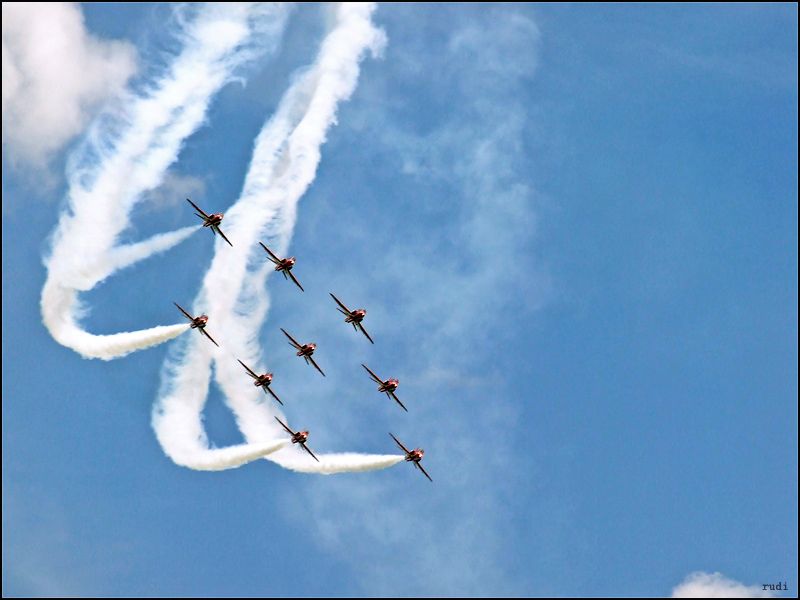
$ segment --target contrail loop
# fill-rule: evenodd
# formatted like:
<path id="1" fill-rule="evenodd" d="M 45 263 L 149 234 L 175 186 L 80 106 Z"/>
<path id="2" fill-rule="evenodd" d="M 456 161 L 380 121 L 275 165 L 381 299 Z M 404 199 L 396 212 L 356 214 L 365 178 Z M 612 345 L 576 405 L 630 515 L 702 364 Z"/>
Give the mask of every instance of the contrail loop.
<path id="1" fill-rule="evenodd" d="M 155 433 L 166 454 L 177 464 L 199 470 L 230 469 L 260 458 L 267 458 L 296 471 L 322 474 L 383 468 L 401 461 L 401 455 L 319 454 L 320 463 L 285 447 L 290 443 L 272 417 L 279 413 L 240 372 L 235 356 L 255 365 L 260 352 L 257 338 L 270 304 L 264 281 L 271 270 L 260 261 L 251 263 L 251 251 L 262 238 L 281 254 L 287 249 L 294 227 L 297 203 L 314 179 L 328 128 L 334 123 L 337 105 L 351 96 L 357 84 L 360 62 L 368 50 L 377 55 L 385 44 L 385 35 L 371 23 L 374 3 L 345 3 L 336 5 L 334 22 L 313 65 L 299 76 L 257 138 L 241 196 L 226 214 L 226 233 L 234 242 L 234 248 L 220 242 L 191 311 L 200 306 L 210 315 L 219 349 L 201 336 L 184 337 L 170 352 L 162 370 L 162 384 L 151 415 Z M 67 205 L 52 236 L 52 251 L 45 261 L 48 273 L 41 300 L 43 322 L 56 340 L 87 358 L 113 359 L 169 340 L 190 329 L 188 323 L 106 335 L 93 335 L 78 324 L 83 313 L 78 293 L 87 292 L 118 271 L 174 246 L 201 228 L 194 226 L 158 235 L 137 243 L 119 246 L 118 241 L 129 226 L 131 209 L 150 191 L 160 186 L 186 139 L 203 124 L 211 100 L 244 63 L 277 48 L 289 10 L 278 4 L 193 4 L 179 21 L 182 50 L 144 94 L 130 94 L 114 112 L 94 123 L 82 146 L 69 158 Z M 201 421 L 213 367 L 213 373 L 247 443 L 223 448 L 211 448 Z"/>
<path id="2" fill-rule="evenodd" d="M 315 63 L 306 69 L 286 93 L 276 112 L 259 134 L 240 198 L 226 213 L 227 232 L 235 244 L 233 249 L 219 245 L 195 304 L 205 307 L 214 320 L 221 348 L 218 352 L 187 340 L 188 348 L 178 357 L 168 359 L 161 390 L 153 415 L 153 425 L 168 455 L 172 456 L 170 448 L 177 440 L 164 441 L 167 425 L 164 415 L 183 407 L 191 416 L 192 427 L 184 441 L 206 440 L 196 410 L 201 412 L 209 381 L 192 381 L 198 372 L 206 371 L 205 360 L 214 360 L 216 379 L 244 437 L 249 443 L 261 443 L 286 434 L 275 422 L 273 415 L 284 417 L 278 408 L 264 401 L 248 379 L 242 376 L 237 357 L 249 364 L 257 364 L 260 348 L 257 339 L 269 307 L 269 297 L 265 290 L 265 280 L 271 270 L 261 261 L 250 262 L 250 253 L 260 239 L 266 238 L 279 254 L 286 251 L 294 227 L 296 206 L 315 176 L 327 130 L 334 122 L 338 103 L 349 98 L 356 86 L 360 61 L 368 49 L 377 54 L 385 43 L 385 35 L 370 22 L 374 4 L 342 4 L 337 6 L 334 24 L 324 41 Z M 318 454 L 319 463 L 295 448 L 287 448 L 265 457 L 286 468 L 309 473 L 327 473 L 370 470 L 388 467 L 402 460 L 402 455 Z"/>

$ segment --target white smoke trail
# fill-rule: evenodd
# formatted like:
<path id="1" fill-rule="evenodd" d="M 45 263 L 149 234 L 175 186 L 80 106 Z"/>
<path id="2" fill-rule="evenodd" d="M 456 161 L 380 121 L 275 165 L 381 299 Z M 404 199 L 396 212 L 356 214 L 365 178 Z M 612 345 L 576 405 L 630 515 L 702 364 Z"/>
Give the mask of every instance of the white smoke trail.
<path id="1" fill-rule="evenodd" d="M 191 324 L 183 324 L 156 327 L 145 330 L 107 335 L 93 335 L 82 330 L 76 323 L 76 316 L 83 313 L 76 289 L 63 286 L 54 280 L 48 279 L 42 292 L 42 308 L 43 318 L 54 339 L 63 345 L 74 349 L 86 358 L 97 358 L 108 360 L 121 357 L 138 350 L 162 343 L 176 337 L 189 329 Z"/>
<path id="2" fill-rule="evenodd" d="M 192 468 L 227 449 L 209 449 L 200 418 L 208 389 L 213 352 L 216 378 L 246 440 L 253 445 L 287 435 L 273 417 L 276 413 L 285 419 L 278 409 L 263 400 L 263 395 L 242 372 L 236 358 L 255 366 L 260 352 L 257 338 L 270 304 L 263 285 L 272 267 L 262 257 L 250 264 L 251 254 L 261 251 L 257 241 L 265 239 L 281 256 L 285 253 L 294 227 L 297 203 L 315 177 L 327 128 L 334 123 L 337 104 L 351 96 L 359 75 L 359 63 L 367 50 L 377 55 L 385 43 L 385 35 L 371 23 L 373 4 L 338 4 L 333 25 L 323 44 L 316 61 L 288 90 L 277 111 L 258 136 L 241 197 L 226 214 L 226 229 L 237 244 L 216 253 L 196 302 L 213 315 L 219 350 L 201 340 L 187 339 L 184 353 L 165 363 L 160 394 L 153 412 L 153 426 L 165 452 L 177 463 Z M 319 463 L 295 446 L 265 457 L 288 469 L 323 474 L 384 468 L 402 461 L 403 455 L 317 454 Z"/>
<path id="3" fill-rule="evenodd" d="M 404 456 L 392 455 L 376 455 L 351 453 L 317 454 L 320 461 L 319 463 L 305 453 L 299 455 L 296 450 L 293 454 L 288 451 L 267 458 L 286 468 L 301 472 L 319 474 L 331 474 L 343 472 L 362 472 L 390 467 L 404 460 Z"/>
<path id="4" fill-rule="evenodd" d="M 43 290 L 41 304 L 44 323 L 58 342 L 89 358 L 111 359 L 166 341 L 186 331 L 185 324 L 103 336 L 89 334 L 78 325 L 81 315 L 78 291 L 88 291 L 117 270 L 169 248 L 183 240 L 199 228 L 192 227 L 154 237 L 138 244 L 116 247 L 117 240 L 128 227 L 130 211 L 146 192 L 160 186 L 169 166 L 176 160 L 184 140 L 202 124 L 211 98 L 234 77 L 236 68 L 246 61 L 275 48 L 286 19 L 287 9 L 270 5 L 238 4 L 228 6 L 204 4 L 196 8 L 185 8 L 185 14 L 178 14 L 181 29 L 177 34 L 184 47 L 171 66 L 146 94 L 127 98 L 119 107 L 119 112 L 95 123 L 82 146 L 69 158 L 67 171 L 68 185 L 67 206 L 52 237 L 52 253 L 45 261 L 49 276 Z"/>
<path id="5" fill-rule="evenodd" d="M 54 339 L 60 343 L 77 351 L 86 358 L 97 358 L 108 360 L 124 356 L 132 352 L 165 342 L 185 332 L 191 326 L 187 324 L 155 327 L 146 330 L 108 335 L 94 335 L 86 332 L 78 326 L 77 320 L 83 313 L 77 291 L 85 288 L 94 279 L 101 280 L 118 270 L 156 253 L 162 252 L 178 243 L 200 228 L 188 227 L 174 232 L 157 235 L 141 243 L 112 248 L 104 255 L 83 259 L 82 273 L 73 273 L 73 287 L 65 286 L 58 277 L 48 277 L 43 289 L 41 304 L 43 320 Z"/>
<path id="6" fill-rule="evenodd" d="M 202 224 L 194 227 L 187 227 L 176 231 L 156 235 L 146 241 L 113 248 L 109 253 L 108 257 L 111 267 L 110 273 L 124 268 L 155 254 L 163 252 L 176 245 L 198 230 L 202 228 Z"/>

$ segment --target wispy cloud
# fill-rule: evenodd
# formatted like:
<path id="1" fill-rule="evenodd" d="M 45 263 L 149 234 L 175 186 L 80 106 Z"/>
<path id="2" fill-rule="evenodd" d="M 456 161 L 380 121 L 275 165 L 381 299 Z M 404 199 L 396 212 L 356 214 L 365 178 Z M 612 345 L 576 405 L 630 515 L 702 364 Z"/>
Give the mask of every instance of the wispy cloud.
<path id="1" fill-rule="evenodd" d="M 413 18 L 395 10 L 390 35 L 403 35 L 405 23 L 412 22 L 415 35 L 387 48 L 387 76 L 374 69 L 363 85 L 354 138 L 369 137 L 379 142 L 381 164 L 406 175 L 397 179 L 397 190 L 381 190 L 387 204 L 398 195 L 415 195 L 403 201 L 408 214 L 396 210 L 397 224 L 381 216 L 382 230 L 363 234 L 366 240 L 382 235 L 381 255 L 363 281 L 356 282 L 375 321 L 370 330 L 377 343 L 390 337 L 395 371 L 385 373 L 401 379 L 400 395 L 411 412 L 392 432 L 409 446 L 424 445 L 432 485 L 418 472 L 393 480 L 316 481 L 303 502 L 303 520 L 311 509 L 324 547 L 350 549 L 341 559 L 353 568 L 366 595 L 516 595 L 530 592 L 504 575 L 512 568 L 501 555 L 508 529 L 505 490 L 521 473 L 513 440 L 518 436 L 514 406 L 504 398 L 508 383 L 500 372 L 483 372 L 480 365 L 497 350 L 492 341 L 508 335 L 503 316 L 512 311 L 532 314 L 549 299 L 548 274 L 531 257 L 537 234 L 536 198 L 526 165 L 525 140 L 529 107 L 519 92 L 535 72 L 539 33 L 534 21 L 500 9 L 481 15 L 481 25 L 465 14 L 441 14 L 449 8 L 437 6 L 426 18 L 415 7 Z M 412 82 L 420 97 L 418 103 L 395 105 L 394 90 Z M 354 229 L 366 218 L 352 218 Z M 337 428 L 348 417 L 337 414 Z M 401 561 L 403 569 L 386 566 Z"/>
<path id="2" fill-rule="evenodd" d="M 440 243 L 421 244 L 409 253 L 405 245 L 395 244 L 391 264 L 404 269 L 403 277 L 426 278 L 425 288 L 439 291 L 418 301 L 438 303 L 435 310 L 424 310 L 412 300 L 404 306 L 417 315 L 438 315 L 425 328 L 434 335 L 460 335 L 465 330 L 487 329 L 510 306 L 527 311 L 539 309 L 549 296 L 549 278 L 540 265 L 531 263 L 528 257 L 537 235 L 538 223 L 534 190 L 526 171 L 525 148 L 530 107 L 519 96 L 524 83 L 534 75 L 538 56 L 539 32 L 534 22 L 522 16 L 495 10 L 486 27 L 467 22 L 451 34 L 444 52 L 428 57 L 437 76 L 454 95 L 444 120 L 425 134 L 401 127 L 388 115 L 381 119 L 381 139 L 398 154 L 404 171 L 424 186 L 445 186 L 452 197 L 448 206 L 438 207 L 443 214 L 442 235 L 438 237 L 460 248 L 458 253 L 446 252 Z M 492 310 L 474 310 L 478 305 Z"/>

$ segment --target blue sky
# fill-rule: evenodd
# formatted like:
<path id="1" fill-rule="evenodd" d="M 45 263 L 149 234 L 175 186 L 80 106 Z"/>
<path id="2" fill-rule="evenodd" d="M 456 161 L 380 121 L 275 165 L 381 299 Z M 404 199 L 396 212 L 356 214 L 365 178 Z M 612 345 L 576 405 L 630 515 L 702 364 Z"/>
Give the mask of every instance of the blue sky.
<path id="1" fill-rule="evenodd" d="M 261 459 L 232 470 L 200 472 L 173 463 L 151 427 L 151 412 L 165 380 L 164 364 L 199 337 L 193 332 L 113 361 L 89 360 L 56 342 L 42 323 L 40 300 L 48 272 L 43 264 L 68 191 L 68 171 L 95 120 L 124 95 L 157 79 L 178 51 L 171 5 L 91 4 L 24 12 L 3 5 L 3 595 L 309 595 L 506 595 L 667 596 L 695 572 L 706 573 L 709 587 L 728 579 L 752 588 L 781 580 L 797 595 L 797 5 L 379 5 L 371 20 L 387 37 L 381 56 L 365 55 L 354 94 L 339 105 L 312 182 L 300 199 L 288 250 L 305 294 L 276 274 L 265 282 L 269 311 L 257 337 L 261 367 L 271 370 L 290 425 L 309 429 L 314 453 L 394 454 L 390 431 L 411 447 L 422 446 L 433 485 L 407 463 L 364 473 L 304 475 Z M 214 95 L 201 127 L 185 139 L 179 159 L 133 212 L 126 242 L 196 224 L 185 196 L 210 212 L 226 212 L 242 192 L 258 133 L 317 55 L 332 18 L 324 4 L 288 10 L 284 29 L 265 34 L 261 53 L 235 71 L 236 78 Z M 171 249 L 118 272 L 81 297 L 91 311 L 81 323 L 91 333 L 110 334 L 181 322 L 172 302 L 191 305 L 215 256 L 215 239 L 203 229 Z M 208 439 L 218 449 L 245 441 L 221 388 L 213 383 L 202 416 Z M 39 65 L 26 37 L 42 23 L 72 34 Z M 294 357 L 279 328 L 315 343 L 325 379 Z M 365 307 L 374 347 L 342 321 L 328 292 L 352 308 Z M 401 381 L 398 393 L 409 413 L 377 393 L 360 364 Z"/>

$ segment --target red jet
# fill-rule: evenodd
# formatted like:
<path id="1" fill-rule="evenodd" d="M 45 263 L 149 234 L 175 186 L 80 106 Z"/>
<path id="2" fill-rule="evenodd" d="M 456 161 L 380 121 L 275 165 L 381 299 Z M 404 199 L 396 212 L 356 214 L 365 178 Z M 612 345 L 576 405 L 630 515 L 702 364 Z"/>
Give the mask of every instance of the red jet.
<path id="1" fill-rule="evenodd" d="M 308 365 L 309 362 L 324 376 L 326 375 L 317 364 L 312 357 L 312 355 L 316 347 L 315 343 L 301 345 L 292 338 L 286 331 L 281 328 L 281 331 L 289 338 L 290 344 L 297 350 L 297 355 L 303 357 Z"/>
<path id="2" fill-rule="evenodd" d="M 283 273 L 284 277 L 288 275 L 297 286 L 303 291 L 305 291 L 291 272 L 292 269 L 296 261 L 294 257 L 280 259 L 266 247 L 263 243 L 259 242 L 268 254 L 268 258 L 272 263 L 276 265 L 275 270 Z"/>
<path id="3" fill-rule="evenodd" d="M 360 309 L 351 311 L 331 293 L 330 294 L 332 297 L 338 304 L 337 310 L 346 316 L 345 322 L 353 324 L 355 330 L 360 330 L 368 338 L 370 342 L 374 344 L 374 342 L 363 326 L 361 322 L 364 318 L 366 314 L 366 309 Z"/>
<path id="4" fill-rule="evenodd" d="M 420 464 L 419 464 L 424 454 L 424 450 L 420 448 L 410 451 L 403 446 L 395 436 L 390 433 L 392 437 L 398 445 L 406 454 L 405 461 L 413 462 L 415 466 L 419 468 L 428 479 L 432 482 L 431 478 Z"/>
<path id="5" fill-rule="evenodd" d="M 223 214 L 221 213 L 208 215 L 190 200 L 187 197 L 187 201 L 194 207 L 197 212 L 196 215 L 204 220 L 203 227 L 210 227 L 214 234 L 219 233 L 226 242 L 232 246 L 232 244 L 222 231 L 219 226 L 223 218 Z"/>
<path id="6" fill-rule="evenodd" d="M 394 393 L 399 384 L 399 380 L 391 378 L 385 381 L 382 380 L 367 367 L 362 362 L 362 365 L 368 372 L 374 381 L 379 384 L 378 391 L 387 393 L 387 395 L 393 399 L 407 412 L 407 408 L 403 405 Z"/>
<path id="7" fill-rule="evenodd" d="M 262 387 L 263 391 L 270 394 L 282 405 L 283 405 L 282 401 L 277 396 L 270 387 L 273 377 L 273 373 L 266 373 L 259 376 L 240 360 L 239 359 L 240 364 L 244 367 L 249 375 L 255 380 L 254 385 L 258 387 Z"/>
<path id="8" fill-rule="evenodd" d="M 304 450 L 310 454 L 318 463 L 319 461 L 313 453 L 305 444 L 309 436 L 309 432 L 306 430 L 296 432 L 292 431 L 289 427 L 276 417 L 275 417 L 278 422 L 284 427 L 284 429 L 292 435 L 292 443 L 299 443 Z"/>
<path id="9" fill-rule="evenodd" d="M 174 303 L 189 320 L 192 321 L 191 328 L 197 328 L 199 332 L 209 338 L 213 343 L 219 347 L 219 344 L 204 330 L 208 320 L 208 316 L 204 314 L 198 317 L 193 317 L 181 307 L 176 303 Z"/>

